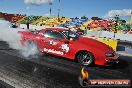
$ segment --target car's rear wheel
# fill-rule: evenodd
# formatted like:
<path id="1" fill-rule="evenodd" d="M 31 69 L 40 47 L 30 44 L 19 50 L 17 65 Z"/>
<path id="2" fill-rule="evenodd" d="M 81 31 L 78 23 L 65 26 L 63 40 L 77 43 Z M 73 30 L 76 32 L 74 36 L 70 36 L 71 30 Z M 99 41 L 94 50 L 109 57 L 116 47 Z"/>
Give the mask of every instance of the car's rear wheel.
<path id="1" fill-rule="evenodd" d="M 80 51 L 82 52 L 78 53 L 76 58 L 78 62 L 82 65 L 86 66 L 90 66 L 93 65 L 95 60 L 94 61 L 94 57 L 93 54 L 87 51 Z"/>
<path id="2" fill-rule="evenodd" d="M 31 56 L 34 55 L 32 56 L 37 55 L 41 55 L 42 54 L 39 50 L 38 46 L 37 46 L 36 42 L 32 41 L 28 41 L 26 44 L 27 48 L 28 48 L 31 55 Z"/>

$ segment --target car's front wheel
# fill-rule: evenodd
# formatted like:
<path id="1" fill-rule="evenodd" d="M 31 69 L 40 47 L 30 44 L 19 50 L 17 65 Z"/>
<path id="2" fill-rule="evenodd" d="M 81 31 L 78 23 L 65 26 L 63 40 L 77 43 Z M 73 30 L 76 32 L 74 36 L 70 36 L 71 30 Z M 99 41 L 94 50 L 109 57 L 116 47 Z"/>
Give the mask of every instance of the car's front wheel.
<path id="1" fill-rule="evenodd" d="M 86 66 L 90 66 L 94 64 L 94 58 L 93 54 L 87 51 L 80 51 L 82 52 L 78 53 L 76 58 L 78 62 L 82 65 Z"/>

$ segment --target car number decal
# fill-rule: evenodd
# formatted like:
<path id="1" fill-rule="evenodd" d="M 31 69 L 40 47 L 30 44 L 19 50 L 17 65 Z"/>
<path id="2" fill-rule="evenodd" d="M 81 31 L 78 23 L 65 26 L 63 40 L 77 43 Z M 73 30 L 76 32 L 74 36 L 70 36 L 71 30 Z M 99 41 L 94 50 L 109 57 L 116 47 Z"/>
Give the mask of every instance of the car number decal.
<path id="1" fill-rule="evenodd" d="M 54 40 L 49 40 L 49 44 L 53 45 L 57 45 L 57 42 L 52 41 Z"/>

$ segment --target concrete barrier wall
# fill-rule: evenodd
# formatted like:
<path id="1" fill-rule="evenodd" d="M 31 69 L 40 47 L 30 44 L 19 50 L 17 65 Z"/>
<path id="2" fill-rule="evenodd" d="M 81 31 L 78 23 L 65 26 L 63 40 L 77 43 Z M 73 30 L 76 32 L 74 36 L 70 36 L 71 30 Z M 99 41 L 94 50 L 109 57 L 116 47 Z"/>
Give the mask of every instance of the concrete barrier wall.
<path id="1" fill-rule="evenodd" d="M 132 41 L 132 34 L 121 34 L 117 33 L 115 37 L 117 39 L 123 40 Z"/>
<path id="2" fill-rule="evenodd" d="M 91 36 L 100 37 L 113 38 L 114 38 L 114 33 L 113 32 L 103 31 L 88 31 L 87 34 L 87 36 Z M 115 33 L 115 39 L 125 40 L 129 41 L 132 41 L 132 34 L 127 34 Z"/>
<path id="3" fill-rule="evenodd" d="M 33 25 L 29 25 L 29 29 L 36 30 L 34 29 L 39 30 L 43 29 L 47 26 L 39 26 Z M 27 29 L 27 25 L 25 24 L 20 24 L 20 28 L 22 28 Z"/>
<path id="4" fill-rule="evenodd" d="M 100 31 L 102 32 L 100 36 L 100 37 L 113 38 L 114 38 L 114 33 L 112 32 L 104 31 Z"/>

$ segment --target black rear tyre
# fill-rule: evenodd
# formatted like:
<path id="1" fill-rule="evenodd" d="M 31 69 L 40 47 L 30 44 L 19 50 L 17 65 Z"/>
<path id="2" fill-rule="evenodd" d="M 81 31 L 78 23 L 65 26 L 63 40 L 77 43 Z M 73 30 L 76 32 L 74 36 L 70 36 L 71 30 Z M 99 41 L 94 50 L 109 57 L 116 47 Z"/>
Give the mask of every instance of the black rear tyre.
<path id="1" fill-rule="evenodd" d="M 41 55 L 43 54 L 39 51 L 39 49 L 37 45 L 36 42 L 32 41 L 28 41 L 26 45 L 28 48 L 31 55 L 30 56 L 38 55 L 36 56 Z"/>

